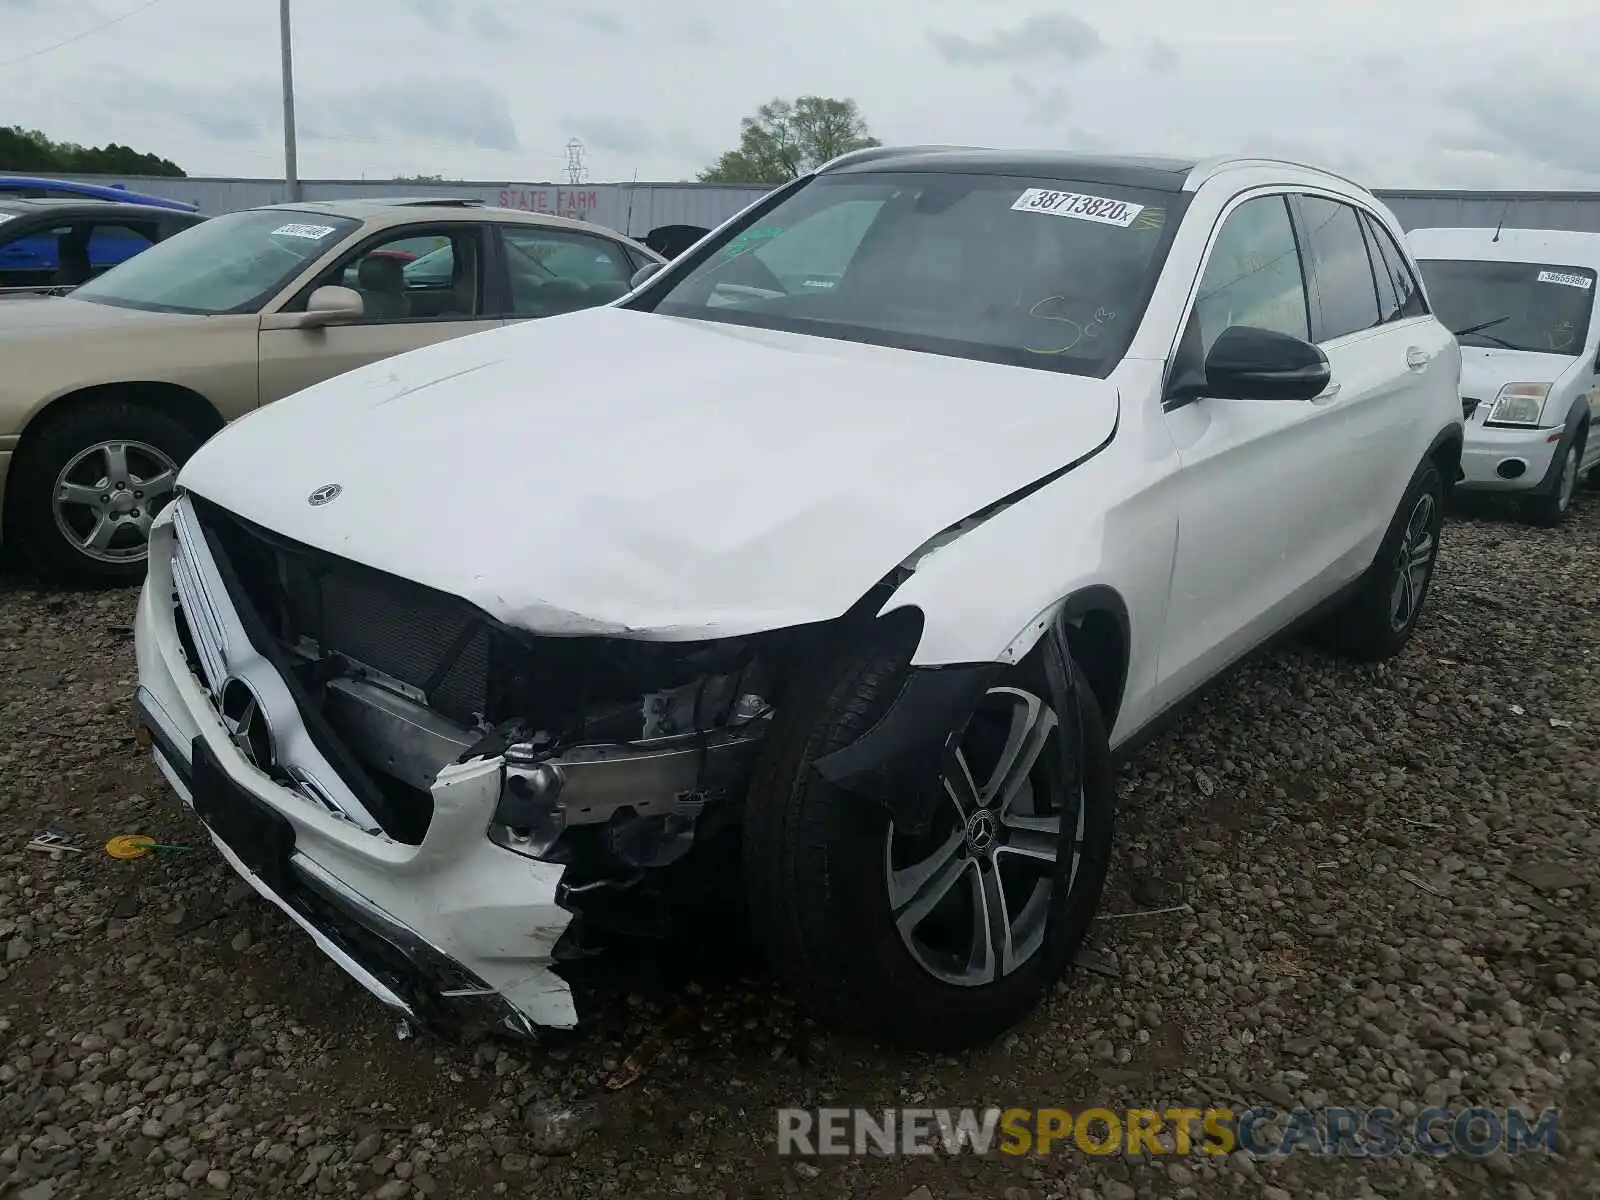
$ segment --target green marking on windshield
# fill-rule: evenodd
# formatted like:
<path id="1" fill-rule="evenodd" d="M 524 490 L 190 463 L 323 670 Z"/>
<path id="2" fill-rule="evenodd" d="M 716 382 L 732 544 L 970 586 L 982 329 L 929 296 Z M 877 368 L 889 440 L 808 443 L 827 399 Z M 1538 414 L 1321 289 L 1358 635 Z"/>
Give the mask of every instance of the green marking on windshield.
<path id="1" fill-rule="evenodd" d="M 758 245 L 781 235 L 787 231 L 787 227 L 772 226 L 758 229 L 747 230 L 736 236 L 724 250 L 724 257 L 730 259 L 746 252 Z"/>

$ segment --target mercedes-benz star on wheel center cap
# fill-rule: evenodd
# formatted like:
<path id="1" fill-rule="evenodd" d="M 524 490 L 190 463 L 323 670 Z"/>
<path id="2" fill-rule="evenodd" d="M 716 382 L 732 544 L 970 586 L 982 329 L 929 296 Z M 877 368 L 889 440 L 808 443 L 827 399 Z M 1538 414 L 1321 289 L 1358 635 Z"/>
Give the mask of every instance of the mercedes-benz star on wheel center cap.
<path id="1" fill-rule="evenodd" d="M 1178 161 L 902 147 L 853 153 L 772 193 L 611 305 L 442 343 L 354 371 L 249 414 L 199 449 L 155 527 L 137 623 L 140 713 L 163 771 L 208 825 L 225 857 L 385 1004 L 442 1028 L 473 1021 L 522 1032 L 580 1021 L 572 983 L 584 957 L 642 929 L 716 939 L 744 906 L 776 970 L 826 1020 L 903 1042 L 954 1047 L 990 1038 L 1025 1014 L 1070 962 L 1094 917 L 1112 846 L 1111 762 L 1198 688 L 1293 621 L 1322 617 L 1346 652 L 1372 660 L 1399 652 L 1422 612 L 1462 438 L 1458 344 L 1432 314 L 1393 215 L 1366 190 L 1326 171 L 1263 159 Z M 739 875 L 702 867 L 734 848 L 748 905 L 682 903 L 696 877 L 739 887 Z"/>
<path id="2" fill-rule="evenodd" d="M 1600 311 L 1595 304 L 1596 280 L 1600 267 L 1600 234 L 1526 229 L 1426 228 L 1412 231 L 1409 239 L 1440 317 L 1458 336 L 1462 347 L 1462 407 L 1467 420 L 1462 487 L 1476 490 L 1523 493 L 1538 520 L 1555 525 L 1568 512 L 1580 474 L 1600 472 L 1600 440 L 1589 432 L 1600 420 Z"/>

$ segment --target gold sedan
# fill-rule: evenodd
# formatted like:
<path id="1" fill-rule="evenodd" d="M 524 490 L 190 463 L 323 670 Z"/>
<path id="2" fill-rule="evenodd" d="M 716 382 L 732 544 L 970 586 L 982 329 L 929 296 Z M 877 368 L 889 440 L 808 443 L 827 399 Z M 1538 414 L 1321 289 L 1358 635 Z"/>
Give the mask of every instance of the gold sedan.
<path id="1" fill-rule="evenodd" d="M 135 583 L 143 574 L 150 520 L 172 496 L 178 470 L 199 445 L 227 422 L 274 400 L 356 367 L 433 343 L 514 322 L 604 304 L 628 293 L 635 273 L 666 260 L 638 242 L 578 221 L 447 200 L 363 200 L 272 206 L 218 216 L 169 238 L 62 296 L 12 297 L 0 305 L 0 523 L 7 547 L 21 552 L 41 575 L 61 582 Z"/>

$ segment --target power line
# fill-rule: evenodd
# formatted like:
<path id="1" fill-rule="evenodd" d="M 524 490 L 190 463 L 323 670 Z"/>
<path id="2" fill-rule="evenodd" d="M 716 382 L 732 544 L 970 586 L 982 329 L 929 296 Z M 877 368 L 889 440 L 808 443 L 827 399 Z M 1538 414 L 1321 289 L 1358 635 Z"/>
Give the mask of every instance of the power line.
<path id="1" fill-rule="evenodd" d="M 164 0 L 147 0 L 147 2 L 117 16 L 104 21 L 63 40 L 47 45 L 13 58 L 0 60 L 0 68 L 27 61 L 70 45 L 138 15 L 166 1 Z"/>

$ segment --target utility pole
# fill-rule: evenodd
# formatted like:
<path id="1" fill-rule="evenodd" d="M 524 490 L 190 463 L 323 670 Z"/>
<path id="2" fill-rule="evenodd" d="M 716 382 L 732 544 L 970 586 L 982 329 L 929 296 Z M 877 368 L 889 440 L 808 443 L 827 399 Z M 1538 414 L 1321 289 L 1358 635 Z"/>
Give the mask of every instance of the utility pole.
<path id="1" fill-rule="evenodd" d="M 298 174 L 295 126 L 291 37 L 290 0 L 279 0 L 285 177 L 287 202 L 296 202 L 301 198 Z"/>

